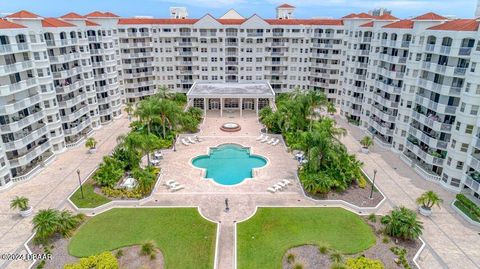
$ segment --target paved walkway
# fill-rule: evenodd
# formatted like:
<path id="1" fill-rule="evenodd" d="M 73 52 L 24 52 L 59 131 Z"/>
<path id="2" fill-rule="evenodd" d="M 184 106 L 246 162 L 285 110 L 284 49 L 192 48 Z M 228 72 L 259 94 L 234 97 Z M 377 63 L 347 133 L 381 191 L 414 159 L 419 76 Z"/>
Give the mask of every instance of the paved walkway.
<path id="1" fill-rule="evenodd" d="M 58 155 L 54 161 L 32 179 L 28 181 L 20 183 L 0 193 L 0 237 L 0 253 L 26 253 L 23 244 L 32 234 L 32 217 L 24 218 L 19 217 L 18 212 L 10 209 L 9 204 L 11 199 L 16 196 L 27 196 L 30 200 L 30 204 L 36 213 L 39 209 L 49 208 L 61 208 L 65 207 L 66 198 L 78 185 L 76 170 L 80 169 L 82 178 L 85 178 L 89 173 L 95 169 L 104 156 L 109 154 L 116 145 L 116 137 L 120 134 L 127 132 L 129 123 L 126 117 L 122 117 L 96 131 L 92 136 L 98 141 L 97 148 L 97 152 L 93 154 L 88 154 L 86 149 L 83 144 Z M 18 269 L 27 267 L 29 263 L 17 261 L 9 264 L 4 260 L 0 260 L 0 268 L 11 268 Z"/>
<path id="2" fill-rule="evenodd" d="M 454 198 L 454 194 L 443 189 L 438 185 L 421 178 L 394 153 L 376 146 L 367 154 L 360 153 L 360 146 L 358 142 L 365 134 L 359 129 L 348 124 L 343 120 L 336 118 L 339 125 L 348 129 L 348 135 L 341 140 L 346 145 L 350 152 L 356 153 L 358 158 L 364 163 L 364 168 L 368 175 L 373 177 L 373 170 L 377 169 L 376 183 L 388 198 L 390 206 L 403 205 L 413 209 L 418 208 L 414 201 L 426 190 L 434 190 L 445 200 L 441 209 L 435 207 L 433 215 L 429 218 L 420 216 L 425 228 L 423 237 L 428 245 L 426 253 L 421 256 L 421 264 L 423 268 L 480 268 L 480 254 L 479 229 L 465 221 L 451 209 L 450 204 Z M 388 212 L 388 203 L 386 205 L 387 210 L 381 209 Z"/>

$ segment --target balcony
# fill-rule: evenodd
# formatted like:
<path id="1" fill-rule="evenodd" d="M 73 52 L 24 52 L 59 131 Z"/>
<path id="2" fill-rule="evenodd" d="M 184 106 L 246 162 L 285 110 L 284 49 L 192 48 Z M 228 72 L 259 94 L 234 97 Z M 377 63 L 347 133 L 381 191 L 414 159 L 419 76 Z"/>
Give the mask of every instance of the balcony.
<path id="1" fill-rule="evenodd" d="M 191 51 L 179 51 L 178 54 L 180 56 L 192 56 L 193 54 L 193 52 Z"/>
<path id="2" fill-rule="evenodd" d="M 429 126 L 431 128 L 436 131 L 446 132 L 450 132 L 452 128 L 452 125 L 450 124 L 445 123 L 441 123 L 439 118 L 435 116 L 432 116 L 428 117 L 416 111 L 412 111 L 412 118 L 425 125 L 425 126 Z"/>
<path id="3" fill-rule="evenodd" d="M 423 106 L 442 114 L 455 114 L 456 112 L 457 107 L 456 106 L 452 106 L 439 103 L 419 95 L 417 95 L 415 99 L 416 103 Z"/>
<path id="4" fill-rule="evenodd" d="M 398 102 L 392 101 L 378 94 L 374 93 L 373 95 L 373 99 L 380 104 L 386 107 L 394 108 L 398 108 L 399 104 Z"/>
<path id="5" fill-rule="evenodd" d="M 78 66 L 67 70 L 58 70 L 54 72 L 52 72 L 54 80 L 55 79 L 67 78 L 70 77 L 75 76 L 83 72 L 83 70 L 82 66 Z"/>
<path id="6" fill-rule="evenodd" d="M 30 48 L 28 43 L 20 43 L 16 44 L 10 44 L 0 45 L 0 54 L 4 54 L 15 53 L 21 52 L 30 51 Z"/>
<path id="7" fill-rule="evenodd" d="M 51 63 L 56 64 L 66 63 L 66 62 L 78 60 L 82 58 L 81 55 L 81 53 L 77 52 L 73 52 L 71 53 L 55 56 L 50 56 L 49 58 Z"/>
<path id="8" fill-rule="evenodd" d="M 12 168 L 20 166 L 28 165 L 29 164 L 36 158 L 42 154 L 47 150 L 49 150 L 51 146 L 49 141 L 47 139 L 47 141 L 40 144 L 40 143 L 33 147 L 29 149 L 29 152 L 23 155 L 19 155 L 15 156 L 8 160 Z"/>
<path id="9" fill-rule="evenodd" d="M 1 96 L 10 95 L 30 88 L 35 86 L 39 83 L 38 82 L 36 78 L 29 78 L 12 84 L 6 85 L 0 85 L 0 94 Z"/>
<path id="10" fill-rule="evenodd" d="M 404 57 L 391 55 L 380 53 L 379 55 L 379 59 L 386 62 L 394 64 L 405 64 L 407 60 L 407 57 Z"/>
<path id="11" fill-rule="evenodd" d="M 238 61 L 225 61 L 225 65 L 238 65 Z"/>
<path id="12" fill-rule="evenodd" d="M 70 92 L 75 91 L 84 86 L 85 86 L 85 80 L 79 80 L 69 85 L 57 86 L 56 88 L 56 92 L 59 93 L 66 93 Z"/>
<path id="13" fill-rule="evenodd" d="M 386 122 L 395 123 L 396 119 L 396 116 L 394 116 L 392 111 L 381 109 L 383 108 L 379 105 L 372 104 L 372 113 L 376 116 L 382 120 Z"/>
<path id="14" fill-rule="evenodd" d="M 91 122 L 91 118 L 85 118 L 84 120 L 74 127 L 71 127 L 67 129 L 64 129 L 64 133 L 66 136 L 70 136 L 75 135 L 81 132 L 86 128 L 90 126 Z"/>
<path id="15" fill-rule="evenodd" d="M 283 47 L 287 44 L 284 42 L 271 42 L 271 46 L 274 47 Z"/>
<path id="16" fill-rule="evenodd" d="M 465 76 L 467 69 L 466 67 L 460 67 L 444 65 L 440 65 L 435 63 L 429 62 L 424 61 L 423 63 L 422 61 L 422 68 L 428 71 L 441 74 L 443 75 L 452 77 Z"/>
<path id="17" fill-rule="evenodd" d="M 386 84 L 386 81 L 375 81 L 375 87 L 379 88 L 379 89 L 389 93 L 392 94 L 400 94 L 401 92 L 401 87 L 398 87 L 394 85 L 390 84 Z"/>
<path id="18" fill-rule="evenodd" d="M 385 136 L 393 136 L 393 130 L 389 128 L 386 124 L 382 123 L 378 123 L 378 122 L 371 118 L 369 118 L 369 122 L 368 120 L 369 125 L 375 129 L 378 132 Z"/>
<path id="19" fill-rule="evenodd" d="M 58 103 L 60 108 L 68 108 L 72 107 L 77 104 L 81 102 L 86 101 L 87 97 L 87 95 L 85 94 L 80 94 L 68 100 L 59 101 Z M 97 88 L 98 90 L 98 87 Z"/>
<path id="20" fill-rule="evenodd" d="M 461 47 L 460 46 L 458 55 L 463 56 L 469 56 L 471 54 L 472 48 L 470 47 Z"/>
<path id="21" fill-rule="evenodd" d="M 239 43 L 236 41 L 226 41 L 225 44 L 225 46 L 238 46 Z"/>
<path id="22" fill-rule="evenodd" d="M 73 113 L 61 116 L 62 122 L 72 122 L 79 119 L 79 118 L 83 116 L 89 112 L 89 106 L 85 104 L 83 107 L 79 108 Z"/>
<path id="23" fill-rule="evenodd" d="M 48 130 L 47 125 L 46 127 L 44 123 L 43 126 L 31 132 L 27 132 L 22 135 L 21 136 L 16 138 L 15 140 L 6 142 L 4 144 L 5 149 L 8 151 L 16 150 L 25 147 L 33 141 L 35 141 L 47 134 Z"/>
<path id="24" fill-rule="evenodd" d="M 443 165 L 444 159 L 439 156 L 437 156 L 431 155 L 434 153 L 428 153 L 423 150 L 417 145 L 408 140 L 406 142 L 406 147 L 417 156 L 421 158 L 424 162 L 431 165 L 435 165 L 439 166 Z"/>
<path id="25" fill-rule="evenodd" d="M 410 125 L 409 130 L 409 134 L 418 139 L 427 145 L 431 148 L 438 149 L 446 150 L 448 145 L 448 142 L 439 140 L 438 138 L 439 136 L 435 134 L 436 133 L 431 134 L 424 132 L 414 125 Z"/>
<path id="26" fill-rule="evenodd" d="M 480 181 L 473 178 L 472 176 L 468 175 L 467 174 L 464 184 L 472 190 L 476 192 L 480 192 Z"/>
<path id="27" fill-rule="evenodd" d="M 451 95 L 456 96 L 460 95 L 462 87 L 455 86 L 451 86 L 435 83 L 434 81 L 422 78 L 418 78 L 418 80 L 417 84 L 421 87 L 438 93 L 444 95 Z"/>
<path id="28" fill-rule="evenodd" d="M 5 75 L 9 75 L 7 74 L 22 72 L 33 68 L 33 61 L 31 60 L 26 60 L 26 61 L 14 63 L 12 64 L 0 66 L 0 74 Z"/>

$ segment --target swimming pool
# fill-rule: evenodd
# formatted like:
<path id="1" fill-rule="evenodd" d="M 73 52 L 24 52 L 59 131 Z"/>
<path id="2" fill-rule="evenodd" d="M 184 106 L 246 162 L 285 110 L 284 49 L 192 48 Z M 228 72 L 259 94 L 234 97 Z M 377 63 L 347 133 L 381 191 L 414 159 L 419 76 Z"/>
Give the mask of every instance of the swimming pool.
<path id="1" fill-rule="evenodd" d="M 192 164 L 196 167 L 206 169 L 206 178 L 212 179 L 216 182 L 222 185 L 235 185 L 240 183 L 247 178 L 252 178 L 252 168 L 259 168 L 265 166 L 267 162 L 265 158 L 255 155 L 251 155 L 249 149 L 235 144 L 225 144 L 220 146 L 210 149 L 209 155 L 202 155 L 197 157 L 192 160 Z"/>

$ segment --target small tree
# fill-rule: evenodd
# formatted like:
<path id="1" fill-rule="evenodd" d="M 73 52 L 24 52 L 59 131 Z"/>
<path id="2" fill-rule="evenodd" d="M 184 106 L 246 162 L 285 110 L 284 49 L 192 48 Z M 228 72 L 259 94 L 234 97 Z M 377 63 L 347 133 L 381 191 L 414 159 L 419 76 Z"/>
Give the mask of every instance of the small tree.
<path id="1" fill-rule="evenodd" d="M 154 241 L 148 241 L 143 244 L 142 244 L 140 252 L 141 255 L 152 255 L 150 254 L 155 253 L 156 246 Z"/>
<path id="2" fill-rule="evenodd" d="M 438 194 L 432 191 L 426 191 L 428 192 L 424 192 L 421 196 L 417 198 L 416 203 L 422 207 L 423 208 L 429 210 L 431 210 L 432 207 L 436 205 L 436 206 L 440 207 L 443 201 Z"/>
<path id="3" fill-rule="evenodd" d="M 24 211 L 28 209 L 29 207 L 29 199 L 23 196 L 16 196 L 10 203 L 10 208 L 13 209 L 19 209 L 20 211 Z"/>
<path id="4" fill-rule="evenodd" d="M 87 139 L 85 143 L 85 146 L 89 149 L 95 149 L 97 144 L 97 141 L 92 137 L 91 137 Z"/>
<path id="5" fill-rule="evenodd" d="M 366 136 L 361 139 L 360 143 L 362 146 L 362 147 L 367 149 L 371 147 L 374 143 L 372 138 L 370 136 Z"/>
<path id="6" fill-rule="evenodd" d="M 423 226 L 421 221 L 417 220 L 417 216 L 415 212 L 407 208 L 402 206 L 391 211 L 389 215 L 382 217 L 381 223 L 385 225 L 385 230 L 386 234 L 394 237 L 401 238 L 407 240 L 415 240 L 421 235 L 423 230 Z"/>

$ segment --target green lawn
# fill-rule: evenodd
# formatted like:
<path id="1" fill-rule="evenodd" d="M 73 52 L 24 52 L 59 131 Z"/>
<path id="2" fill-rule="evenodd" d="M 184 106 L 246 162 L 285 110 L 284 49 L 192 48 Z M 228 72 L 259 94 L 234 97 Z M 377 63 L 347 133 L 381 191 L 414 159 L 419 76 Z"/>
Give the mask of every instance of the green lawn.
<path id="1" fill-rule="evenodd" d="M 282 257 L 287 250 L 293 247 L 306 244 L 326 245 L 343 253 L 350 254 L 361 252 L 375 244 L 375 237 L 371 228 L 359 216 L 346 210 L 338 208 L 259 208 L 255 216 L 245 222 L 239 223 L 237 228 L 238 244 L 238 269 L 245 269 L 255 268 L 270 269 L 281 268 Z"/>
<path id="2" fill-rule="evenodd" d="M 86 182 L 88 183 L 86 183 L 82 185 L 85 199 L 84 197 L 82 200 L 81 192 L 79 188 L 70 198 L 71 201 L 79 208 L 94 208 L 107 203 L 111 201 L 111 200 L 104 196 L 98 194 L 94 192 L 94 186 L 90 183 Z"/>
<path id="3" fill-rule="evenodd" d="M 469 210 L 463 203 L 458 200 L 457 199 L 454 203 L 454 207 L 455 206 L 471 219 L 474 221 L 479 222 L 480 222 L 480 219 L 469 211 Z"/>
<path id="4" fill-rule="evenodd" d="M 213 268 L 216 236 L 216 224 L 208 221 L 201 217 L 196 208 L 116 208 L 96 216 L 83 225 L 79 229 L 71 239 L 68 248 L 70 254 L 79 257 L 87 256 L 99 253 L 106 250 L 113 250 L 121 247 L 140 244 L 153 239 L 164 255 L 166 268 L 182 268 L 209 269 Z"/>

